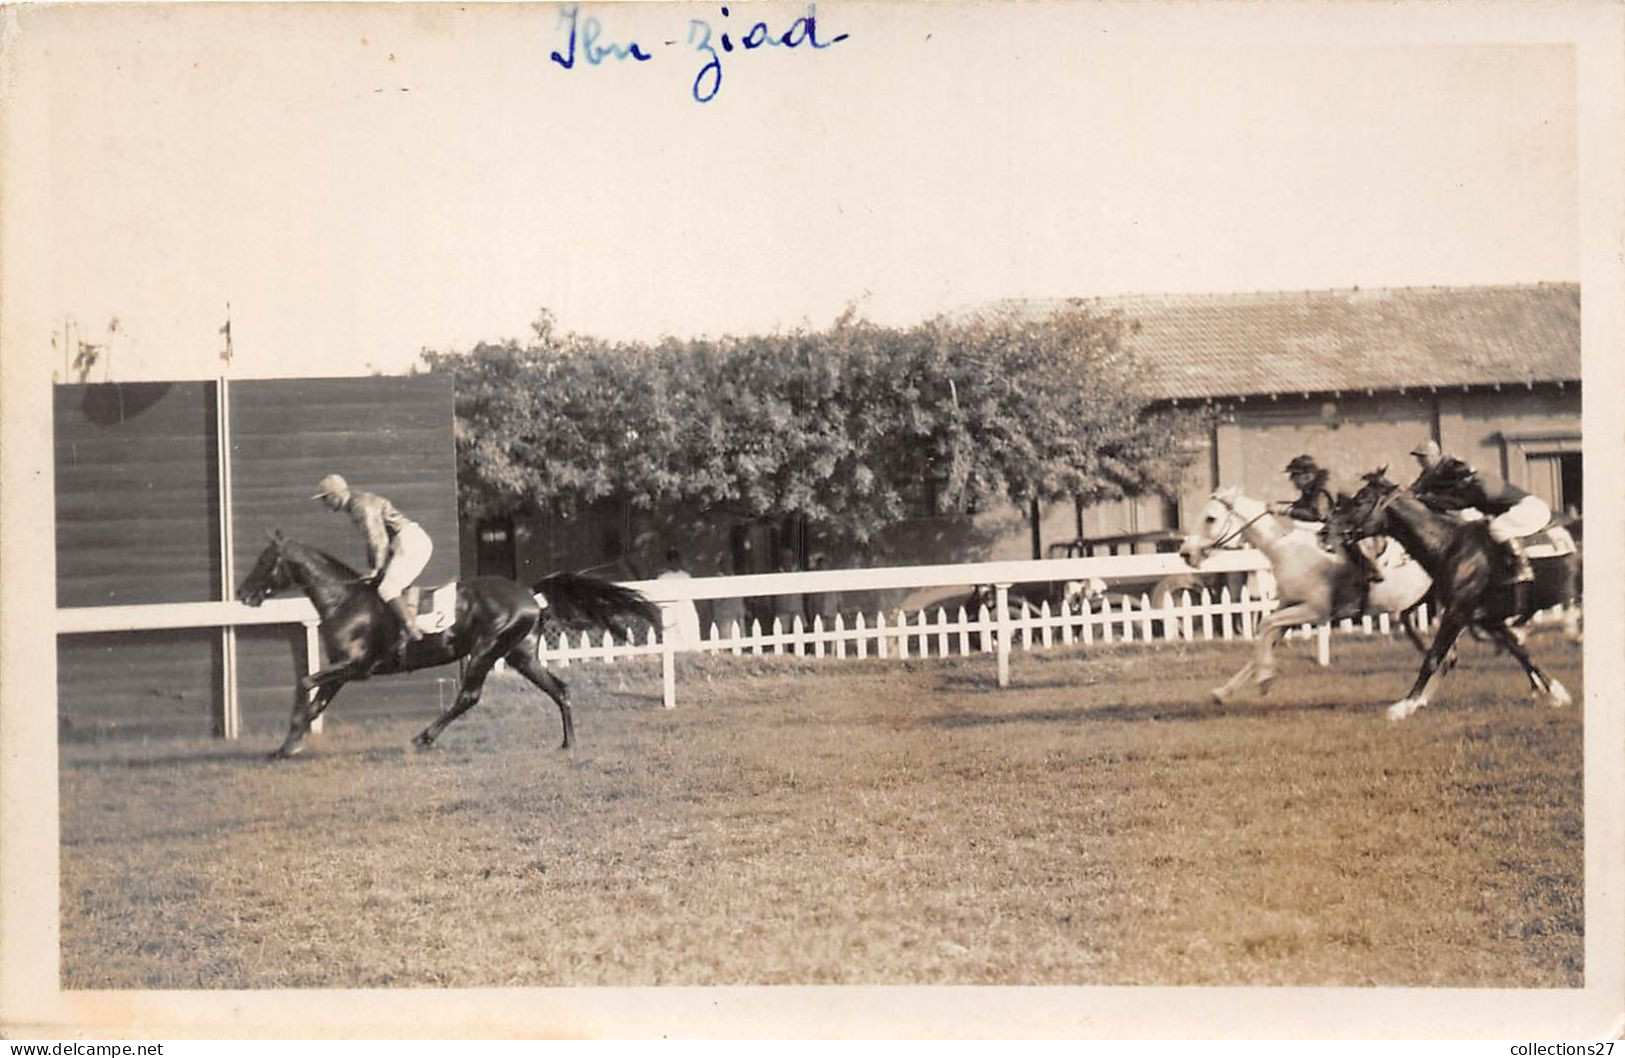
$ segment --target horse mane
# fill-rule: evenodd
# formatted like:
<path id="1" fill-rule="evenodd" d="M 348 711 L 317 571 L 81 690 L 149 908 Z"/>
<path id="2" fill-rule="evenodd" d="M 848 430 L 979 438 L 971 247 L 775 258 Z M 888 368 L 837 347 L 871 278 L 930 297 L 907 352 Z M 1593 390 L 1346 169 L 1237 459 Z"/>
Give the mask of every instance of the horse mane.
<path id="1" fill-rule="evenodd" d="M 332 555 L 313 546 L 284 536 L 283 543 L 284 550 L 295 550 L 305 557 L 308 563 L 321 567 L 321 571 L 338 580 L 354 580 L 359 577 L 359 573 Z"/>

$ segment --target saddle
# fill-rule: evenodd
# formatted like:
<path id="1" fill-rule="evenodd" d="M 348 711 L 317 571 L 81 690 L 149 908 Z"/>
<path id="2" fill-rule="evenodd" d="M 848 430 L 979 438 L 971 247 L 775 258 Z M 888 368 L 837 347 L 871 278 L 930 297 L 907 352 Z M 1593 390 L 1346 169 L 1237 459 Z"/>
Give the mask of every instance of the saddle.
<path id="1" fill-rule="evenodd" d="M 1523 537 L 1525 554 L 1531 560 L 1568 556 L 1577 552 L 1577 545 L 1572 535 L 1564 524 L 1555 520 L 1536 533 Z"/>
<path id="2" fill-rule="evenodd" d="M 408 606 L 415 616 L 415 624 L 419 632 L 426 636 L 440 633 L 449 629 L 455 621 L 458 582 L 452 581 L 445 584 L 433 587 L 410 586 L 403 591 Z"/>

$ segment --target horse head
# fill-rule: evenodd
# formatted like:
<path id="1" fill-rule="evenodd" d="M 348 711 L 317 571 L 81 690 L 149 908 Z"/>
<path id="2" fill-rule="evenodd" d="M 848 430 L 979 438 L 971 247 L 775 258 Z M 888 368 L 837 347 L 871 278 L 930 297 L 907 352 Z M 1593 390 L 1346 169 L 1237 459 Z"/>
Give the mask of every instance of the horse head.
<path id="1" fill-rule="evenodd" d="M 237 599 L 248 606 L 257 607 L 269 596 L 290 586 L 293 582 L 285 558 L 286 536 L 278 529 L 267 532 L 270 542 L 260 555 L 253 568 L 237 590 Z"/>
<path id="2" fill-rule="evenodd" d="M 1213 550 L 1227 545 L 1236 546 L 1243 526 L 1242 516 L 1236 511 L 1236 504 L 1242 499 L 1239 488 L 1231 486 L 1216 490 L 1198 516 L 1197 524 L 1181 543 L 1178 554 L 1192 567 L 1198 567 Z"/>
<path id="3" fill-rule="evenodd" d="M 1340 493 L 1323 530 L 1326 540 L 1355 540 L 1378 534 L 1383 530 L 1383 513 L 1399 492 L 1399 486 L 1386 478 L 1386 467 L 1362 475 L 1364 484 L 1351 496 Z"/>

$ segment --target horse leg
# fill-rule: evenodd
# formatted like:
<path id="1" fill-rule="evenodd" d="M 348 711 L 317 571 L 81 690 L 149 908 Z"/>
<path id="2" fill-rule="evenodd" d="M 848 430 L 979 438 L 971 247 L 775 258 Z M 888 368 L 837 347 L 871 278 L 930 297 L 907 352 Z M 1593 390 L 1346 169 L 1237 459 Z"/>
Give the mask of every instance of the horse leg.
<path id="1" fill-rule="evenodd" d="M 1399 614 L 1400 623 L 1408 638 L 1419 654 L 1426 655 L 1429 646 L 1421 637 L 1416 624 L 1416 608 L 1412 607 Z M 1457 647 L 1453 644 L 1440 663 L 1440 673 L 1447 673 L 1455 667 L 1458 659 Z"/>
<path id="2" fill-rule="evenodd" d="M 1268 615 L 1260 622 L 1256 634 L 1256 643 L 1252 656 L 1230 679 L 1210 692 L 1211 699 L 1218 704 L 1224 704 L 1250 679 L 1254 679 L 1258 685 L 1261 693 L 1266 693 L 1275 676 L 1274 645 L 1283 635 L 1292 622 L 1279 620 L 1283 614 L 1290 614 L 1297 607 L 1289 607 Z"/>
<path id="3" fill-rule="evenodd" d="M 1403 720 L 1417 710 L 1427 705 L 1443 675 L 1442 661 L 1450 653 L 1465 624 L 1460 614 L 1448 610 L 1440 621 L 1432 643 L 1425 654 L 1416 680 L 1407 697 L 1389 707 L 1387 714 L 1389 721 Z"/>
<path id="4" fill-rule="evenodd" d="M 481 696 L 484 682 L 499 656 L 489 649 L 471 659 L 461 682 L 457 696 L 451 708 L 433 722 L 414 738 L 413 743 L 421 748 L 429 748 L 448 725 L 477 704 Z"/>
<path id="5" fill-rule="evenodd" d="M 493 636 L 488 636 L 470 651 L 466 665 L 463 669 L 458 695 L 451 708 L 417 735 L 412 741 L 421 748 L 429 748 L 447 726 L 479 702 L 484 683 L 496 661 L 514 650 L 515 645 L 525 643 L 537 621 L 533 619 L 527 623 L 522 621 L 513 624 Z"/>
<path id="6" fill-rule="evenodd" d="M 575 740 L 568 688 L 563 682 L 542 666 L 536 658 L 531 644 L 527 641 L 506 656 L 508 665 L 549 696 L 556 704 L 560 713 L 564 734 L 561 749 L 568 750 L 573 748 Z"/>
<path id="7" fill-rule="evenodd" d="M 1216 704 L 1223 705 L 1229 701 L 1253 673 L 1256 661 L 1257 647 L 1254 648 L 1254 656 L 1250 656 L 1243 666 L 1224 683 L 1209 692 L 1211 700 Z"/>
<path id="8" fill-rule="evenodd" d="M 1255 678 L 1261 694 L 1267 694 L 1277 675 L 1274 648 L 1284 637 L 1287 631 L 1302 624 L 1319 622 L 1326 616 L 1323 610 L 1309 603 L 1296 603 L 1277 610 L 1260 624 L 1258 659 Z"/>
<path id="9" fill-rule="evenodd" d="M 300 694 L 307 694 L 311 689 L 324 688 L 332 684 L 336 686 L 365 675 L 368 667 L 366 658 L 362 649 L 357 647 L 343 660 L 334 663 L 301 677 L 297 683 Z"/>
<path id="10" fill-rule="evenodd" d="M 282 745 L 270 754 L 270 759 L 286 759 L 301 751 L 312 724 L 325 710 L 342 686 L 343 682 L 331 682 L 319 688 L 314 699 L 309 698 L 307 689 L 302 686 L 296 690 L 289 731 Z"/>
<path id="11" fill-rule="evenodd" d="M 1421 637 L 1416 625 L 1416 608 L 1413 607 L 1400 612 L 1399 617 L 1401 626 L 1407 637 L 1419 654 L 1425 655 L 1428 647 Z"/>
<path id="12" fill-rule="evenodd" d="M 352 679 L 364 674 L 366 665 L 363 653 L 359 648 L 353 648 L 348 657 L 302 677 L 297 682 L 289 730 L 282 745 L 270 755 L 272 759 L 285 759 L 299 752 L 314 720 L 323 712 L 341 687 Z M 317 690 L 315 700 L 309 698 L 312 690 Z"/>
<path id="13" fill-rule="evenodd" d="M 1572 704 L 1572 696 L 1560 682 L 1550 677 L 1534 664 L 1520 637 L 1507 627 L 1491 625 L 1488 630 L 1491 637 L 1499 643 L 1518 660 L 1530 682 L 1532 693 L 1537 703 L 1545 702 L 1555 708 L 1565 707 Z"/>

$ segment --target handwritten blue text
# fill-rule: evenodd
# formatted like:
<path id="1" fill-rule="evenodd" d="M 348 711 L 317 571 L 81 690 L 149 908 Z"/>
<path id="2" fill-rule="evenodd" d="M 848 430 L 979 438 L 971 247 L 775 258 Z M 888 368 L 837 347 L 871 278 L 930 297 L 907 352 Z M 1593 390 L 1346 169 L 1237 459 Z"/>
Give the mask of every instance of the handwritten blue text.
<path id="1" fill-rule="evenodd" d="M 730 8 L 720 6 L 721 21 L 715 25 L 710 19 L 691 18 L 681 46 L 702 60 L 690 88 L 693 100 L 707 104 L 719 94 L 723 81 L 724 58 L 737 52 L 750 53 L 764 48 L 793 50 L 804 46 L 811 51 L 822 51 L 849 39 L 849 34 L 843 33 L 821 40 L 815 4 L 808 4 L 804 13 L 776 32 L 766 21 L 756 21 L 741 34 L 732 27 Z M 600 66 L 608 59 L 618 63 L 644 64 L 654 59 L 658 46 L 647 46 L 636 40 L 619 42 L 605 38 L 603 25 L 597 17 L 582 17 L 578 5 L 570 5 L 559 10 L 559 26 L 567 32 L 563 49 L 550 51 L 550 59 L 564 70 L 575 70 L 583 60 L 587 66 Z M 678 40 L 662 41 L 664 47 L 679 46 Z"/>

